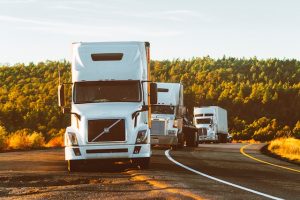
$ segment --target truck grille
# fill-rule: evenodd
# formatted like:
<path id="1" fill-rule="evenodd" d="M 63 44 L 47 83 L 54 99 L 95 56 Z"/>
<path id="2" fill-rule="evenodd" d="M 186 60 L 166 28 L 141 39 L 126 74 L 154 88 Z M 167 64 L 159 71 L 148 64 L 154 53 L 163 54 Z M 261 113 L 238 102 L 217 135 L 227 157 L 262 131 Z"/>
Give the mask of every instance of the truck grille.
<path id="1" fill-rule="evenodd" d="M 165 135 L 165 121 L 156 120 L 152 120 L 151 135 Z"/>
<path id="2" fill-rule="evenodd" d="M 205 128 L 200 128 L 198 129 L 198 133 L 201 137 L 202 134 L 202 136 L 206 136 L 207 134 L 207 129 Z"/>
<path id="3" fill-rule="evenodd" d="M 100 119 L 96 120 L 88 120 L 88 142 L 98 142 L 117 141 L 125 141 L 125 120 L 123 119 Z"/>

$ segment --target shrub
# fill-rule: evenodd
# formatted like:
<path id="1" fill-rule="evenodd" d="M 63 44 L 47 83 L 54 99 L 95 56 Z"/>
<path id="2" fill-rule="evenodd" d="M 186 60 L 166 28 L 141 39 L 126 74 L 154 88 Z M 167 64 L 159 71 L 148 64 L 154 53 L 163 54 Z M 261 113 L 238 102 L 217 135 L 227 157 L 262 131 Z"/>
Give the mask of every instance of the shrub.
<path id="1" fill-rule="evenodd" d="M 273 139 L 278 136 L 276 136 L 276 132 L 278 131 L 279 127 L 278 123 L 276 119 L 273 119 L 271 120 L 264 117 L 253 122 L 250 126 L 255 130 L 252 136 L 253 139 L 257 141 L 262 141 L 262 142 L 274 140 Z"/>
<path id="2" fill-rule="evenodd" d="M 29 129 L 22 129 L 15 132 L 9 137 L 9 140 L 8 144 L 10 149 L 26 149 L 30 148 L 31 144 L 29 139 L 30 131 Z"/>
<path id="3" fill-rule="evenodd" d="M 45 140 L 42 134 L 42 133 L 33 132 L 29 137 L 30 147 L 33 148 L 37 148 L 44 147 L 45 145 Z"/>
<path id="4" fill-rule="evenodd" d="M 60 130 L 58 130 L 54 128 L 50 129 L 46 134 L 46 139 L 50 140 L 51 138 L 56 137 L 59 131 Z"/>
<path id="5" fill-rule="evenodd" d="M 231 132 L 231 134 L 234 140 L 238 140 L 236 141 L 243 140 L 250 140 L 251 138 L 251 134 L 248 134 L 250 133 L 246 130 L 241 131 L 243 132 Z"/>
<path id="6" fill-rule="evenodd" d="M 253 134 L 252 138 L 257 141 L 262 141 L 262 142 L 266 141 L 270 141 L 270 140 L 274 139 L 274 135 L 275 135 L 274 131 L 272 130 L 270 125 L 266 126 L 268 127 L 263 127 L 254 132 L 254 136 Z"/>
<path id="7" fill-rule="evenodd" d="M 237 117 L 236 116 L 233 120 L 232 126 L 231 129 L 232 132 L 239 132 L 243 130 L 244 129 L 245 129 L 246 124 L 245 120 L 240 119 Z"/>
<path id="8" fill-rule="evenodd" d="M 62 129 L 51 139 L 50 140 L 47 144 L 46 147 L 63 147 L 64 145 L 64 137 L 65 129 Z M 53 133 L 52 135 L 54 135 Z"/>
<path id="9" fill-rule="evenodd" d="M 292 136 L 292 132 L 289 126 L 284 126 L 282 129 L 277 131 L 276 134 L 276 138 L 285 138 L 290 137 Z"/>
<path id="10" fill-rule="evenodd" d="M 300 121 L 296 121 L 298 122 L 296 123 L 292 133 L 295 138 L 300 139 Z"/>

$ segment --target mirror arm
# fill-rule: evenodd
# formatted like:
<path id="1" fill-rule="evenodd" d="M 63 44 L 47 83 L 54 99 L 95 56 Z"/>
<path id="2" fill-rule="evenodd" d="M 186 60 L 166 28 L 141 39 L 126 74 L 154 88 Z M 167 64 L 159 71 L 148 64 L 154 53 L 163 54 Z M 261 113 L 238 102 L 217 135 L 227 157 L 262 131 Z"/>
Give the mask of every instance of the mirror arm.
<path id="1" fill-rule="evenodd" d="M 73 114 L 80 120 L 81 120 L 81 116 L 77 113 L 73 112 L 70 111 L 70 107 L 62 107 L 62 110 L 64 114 Z"/>
<path id="2" fill-rule="evenodd" d="M 134 119 L 139 112 L 148 111 L 149 109 L 149 107 L 147 106 L 142 106 L 142 109 L 136 111 L 132 113 L 132 119 Z"/>
<path id="3" fill-rule="evenodd" d="M 72 113 L 69 114 L 73 114 L 80 120 L 81 120 L 81 116 L 77 113 L 70 112 Z"/>

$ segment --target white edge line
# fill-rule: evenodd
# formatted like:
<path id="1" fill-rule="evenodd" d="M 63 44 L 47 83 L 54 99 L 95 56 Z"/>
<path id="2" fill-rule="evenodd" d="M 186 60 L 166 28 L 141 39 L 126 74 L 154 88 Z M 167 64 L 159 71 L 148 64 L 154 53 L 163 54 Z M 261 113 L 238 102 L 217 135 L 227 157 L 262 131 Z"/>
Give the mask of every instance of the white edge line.
<path id="1" fill-rule="evenodd" d="M 180 163 L 172 158 L 169 153 L 170 150 L 166 150 L 165 153 L 166 157 L 171 161 L 177 165 L 188 170 L 197 174 L 205 177 L 227 185 L 229 185 L 233 187 L 239 188 L 239 189 L 243 190 L 259 195 L 272 199 L 277 200 L 282 200 L 284 199 L 273 196 L 260 192 L 244 187 L 239 185 L 222 180 L 211 176 L 193 169 Z"/>

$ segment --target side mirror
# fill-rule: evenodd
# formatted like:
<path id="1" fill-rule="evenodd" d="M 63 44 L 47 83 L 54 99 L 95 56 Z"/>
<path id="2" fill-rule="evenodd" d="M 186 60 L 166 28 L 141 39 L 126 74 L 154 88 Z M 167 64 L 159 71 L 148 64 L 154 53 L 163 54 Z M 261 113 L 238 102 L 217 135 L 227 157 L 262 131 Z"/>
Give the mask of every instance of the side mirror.
<path id="1" fill-rule="evenodd" d="M 132 119 L 134 119 L 136 115 L 140 112 L 147 111 L 149 110 L 149 106 L 147 105 L 143 105 L 141 109 L 142 110 L 138 110 L 133 113 L 132 114 Z"/>
<path id="2" fill-rule="evenodd" d="M 58 88 L 58 103 L 59 107 L 64 107 L 65 105 L 65 100 L 64 89 L 64 85 L 59 85 Z"/>
<path id="3" fill-rule="evenodd" d="M 155 83 L 150 83 L 150 103 L 151 105 L 156 104 L 157 104 L 157 84 Z"/>

